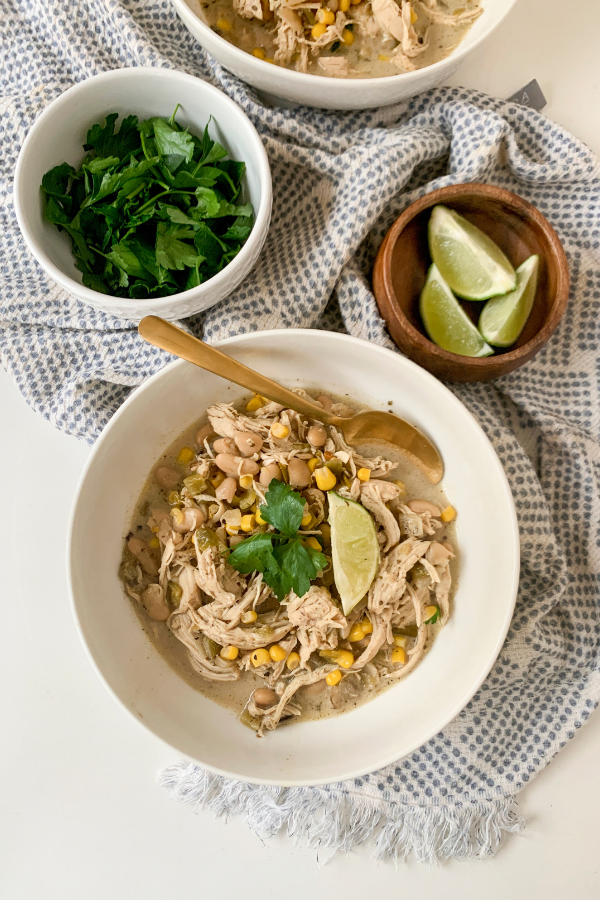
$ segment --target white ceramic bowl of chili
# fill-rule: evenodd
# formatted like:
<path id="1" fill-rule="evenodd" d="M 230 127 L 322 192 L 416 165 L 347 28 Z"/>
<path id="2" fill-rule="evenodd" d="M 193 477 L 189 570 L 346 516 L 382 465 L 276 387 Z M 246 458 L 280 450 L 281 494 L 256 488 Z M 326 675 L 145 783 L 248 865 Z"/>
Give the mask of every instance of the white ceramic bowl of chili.
<path id="1" fill-rule="evenodd" d="M 434 377 L 399 354 L 355 338 L 322 331 L 289 330 L 252 333 L 218 342 L 223 351 L 286 385 L 324 389 L 379 409 L 390 409 L 419 426 L 439 447 L 445 464 L 444 488 L 456 510 L 460 568 L 450 619 L 419 666 L 405 679 L 353 711 L 315 721 L 298 721 L 257 739 L 254 732 L 240 724 L 236 715 L 207 698 L 184 682 L 150 644 L 118 576 L 124 540 L 138 499 L 150 471 L 172 442 L 200 417 L 209 404 L 241 397 L 244 391 L 187 363 L 173 362 L 134 391 L 109 423 L 94 447 L 76 494 L 70 528 L 68 567 L 74 615 L 90 660 L 113 696 L 136 721 L 180 754 L 217 773 L 247 782 L 297 786 L 336 782 L 372 772 L 412 752 L 445 727 L 464 708 L 488 674 L 502 646 L 513 614 L 519 575 L 519 536 L 512 496 L 504 471 L 486 435 L 460 401 Z"/>
<path id="2" fill-rule="evenodd" d="M 416 71 L 378 78 L 339 78 L 306 74 L 274 65 L 259 59 L 237 47 L 215 32 L 203 19 L 199 0 L 171 0 L 177 13 L 187 28 L 203 47 L 227 69 L 254 87 L 284 100 L 303 105 L 327 109 L 368 109 L 393 104 L 438 85 L 451 76 L 465 57 L 491 35 L 511 10 L 517 0 L 480 0 L 483 11 L 454 51 L 446 58 Z"/>

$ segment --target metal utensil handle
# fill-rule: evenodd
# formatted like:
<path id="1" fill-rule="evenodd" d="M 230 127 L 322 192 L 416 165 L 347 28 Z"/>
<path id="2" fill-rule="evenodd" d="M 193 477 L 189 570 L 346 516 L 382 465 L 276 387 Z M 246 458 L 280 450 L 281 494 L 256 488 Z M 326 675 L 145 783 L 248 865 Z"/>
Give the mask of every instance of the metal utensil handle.
<path id="1" fill-rule="evenodd" d="M 235 383 L 259 395 L 293 409 L 302 414 L 330 425 L 339 424 L 339 418 L 327 412 L 320 406 L 304 398 L 255 371 L 217 349 L 192 336 L 173 324 L 156 316 L 147 316 L 140 321 L 138 328 L 139 334 L 148 342 L 227 380 Z"/>

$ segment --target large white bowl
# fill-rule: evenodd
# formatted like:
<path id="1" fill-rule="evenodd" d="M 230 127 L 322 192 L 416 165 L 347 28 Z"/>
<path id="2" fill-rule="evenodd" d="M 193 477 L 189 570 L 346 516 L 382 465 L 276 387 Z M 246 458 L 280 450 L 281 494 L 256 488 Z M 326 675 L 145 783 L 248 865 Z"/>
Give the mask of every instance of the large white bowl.
<path id="1" fill-rule="evenodd" d="M 453 394 L 427 372 L 397 354 L 355 338 L 321 331 L 289 330 L 248 334 L 221 342 L 219 346 L 235 358 L 288 385 L 325 388 L 395 412 L 419 425 L 441 449 L 446 469 L 444 483 L 449 499 L 457 507 L 461 571 L 451 619 L 424 660 L 410 676 L 362 707 L 341 716 L 283 727 L 260 740 L 231 713 L 193 690 L 173 672 L 148 641 L 117 576 L 123 545 L 135 504 L 151 468 L 172 441 L 212 403 L 240 397 L 242 390 L 185 362 L 172 363 L 135 391 L 112 419 L 95 446 L 79 486 L 72 515 L 68 564 L 75 618 L 92 663 L 118 702 L 141 724 L 185 756 L 218 773 L 250 782 L 295 785 L 327 783 L 358 776 L 401 758 L 432 737 L 460 712 L 485 678 L 502 646 L 513 612 L 519 573 L 519 537 L 511 493 L 499 460 L 478 424 Z"/>
<path id="2" fill-rule="evenodd" d="M 14 201 L 18 222 L 29 249 L 47 273 L 64 288 L 81 300 L 108 313 L 138 322 L 144 316 L 154 314 L 170 319 L 184 318 L 212 306 L 228 295 L 250 272 L 263 246 L 269 227 L 272 202 L 271 174 L 266 153 L 257 131 L 243 111 L 221 91 L 201 79 L 173 70 L 137 67 L 120 69 L 89 78 L 66 91 L 46 108 L 29 131 L 19 155 L 14 179 Z M 210 134 L 226 148 L 231 158 L 246 162 L 246 172 L 243 185 L 243 199 L 252 203 L 255 215 L 254 227 L 240 253 L 218 274 L 197 287 L 168 297 L 140 300 L 108 296 L 85 287 L 76 268 L 69 237 L 44 219 L 41 186 L 42 176 L 51 168 L 65 161 L 77 168 L 84 154 L 82 147 L 89 128 L 110 113 L 135 114 L 142 120 L 154 116 L 170 117 L 179 103 L 177 122 L 200 135 L 212 116 Z"/>
<path id="3" fill-rule="evenodd" d="M 454 73 L 462 60 L 494 31 L 512 8 L 516 0 L 481 0 L 483 12 L 453 53 L 449 57 L 430 66 L 416 71 L 382 78 L 346 79 L 305 74 L 272 65 L 241 50 L 214 32 L 202 18 L 202 11 L 199 0 L 171 0 L 181 20 L 204 48 L 225 67 L 249 84 L 278 98 L 304 105 L 327 109 L 366 109 L 392 104 L 438 85 Z"/>

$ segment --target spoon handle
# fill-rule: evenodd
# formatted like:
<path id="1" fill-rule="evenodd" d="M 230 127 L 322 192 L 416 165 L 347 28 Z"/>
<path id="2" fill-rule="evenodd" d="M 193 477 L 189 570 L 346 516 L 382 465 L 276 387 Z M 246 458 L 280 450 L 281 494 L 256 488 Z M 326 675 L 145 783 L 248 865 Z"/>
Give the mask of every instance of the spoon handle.
<path id="1" fill-rule="evenodd" d="M 325 411 L 321 406 L 304 398 L 255 371 L 217 349 L 196 338 L 167 321 L 155 316 L 147 316 L 140 321 L 138 328 L 139 334 L 148 342 L 227 380 L 235 383 L 259 395 L 293 409 L 302 414 L 328 424 L 337 424 L 339 418 Z"/>

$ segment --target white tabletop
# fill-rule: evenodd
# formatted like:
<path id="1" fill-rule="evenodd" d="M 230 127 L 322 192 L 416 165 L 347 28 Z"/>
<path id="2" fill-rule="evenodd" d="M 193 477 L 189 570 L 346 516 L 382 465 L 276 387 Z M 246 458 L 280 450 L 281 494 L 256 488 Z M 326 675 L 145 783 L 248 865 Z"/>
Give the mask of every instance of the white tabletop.
<path id="1" fill-rule="evenodd" d="M 411 863 L 398 871 L 390 864 L 375 865 L 368 847 L 321 865 L 314 851 L 296 847 L 283 836 L 263 845 L 240 820 L 225 821 L 174 803 L 154 784 L 157 770 L 174 760 L 174 754 L 125 715 L 112 700 L 89 665 L 71 619 L 64 570 L 65 535 L 71 498 L 90 449 L 54 429 L 30 410 L 6 375 L 0 371 L 0 498 L 0 562 L 3 614 L 0 636 L 0 896 L 4 900 L 164 900 L 229 895 L 237 888 L 246 900 L 277 895 L 295 900 L 301 896 L 357 898 L 363 894 L 384 897 L 413 896 L 451 900 L 559 897 L 567 892 L 581 900 L 596 900 L 600 894 L 597 836 L 600 780 L 595 743 L 600 740 L 600 718 L 597 714 L 541 775 L 521 794 L 520 803 L 529 825 L 522 836 L 510 838 L 496 858 L 479 863 L 452 863 L 433 870 Z M 536 77 L 549 102 L 546 112 L 600 152 L 600 66 L 598 60 L 600 5 L 596 0 L 584 0 L 565 9 L 560 0 L 522 0 L 496 34 L 466 62 L 451 81 L 506 97 Z"/>

